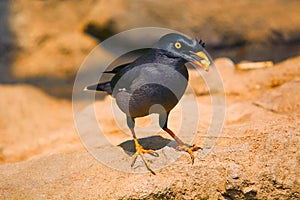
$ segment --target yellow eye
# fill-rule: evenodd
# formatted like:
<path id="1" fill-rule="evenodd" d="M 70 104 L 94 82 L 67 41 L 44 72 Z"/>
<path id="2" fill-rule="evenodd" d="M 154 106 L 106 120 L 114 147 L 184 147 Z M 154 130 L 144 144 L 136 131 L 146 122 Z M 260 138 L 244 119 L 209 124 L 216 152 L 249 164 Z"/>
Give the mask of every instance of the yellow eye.
<path id="1" fill-rule="evenodd" d="M 176 42 L 174 46 L 178 49 L 181 48 L 181 43 L 180 42 Z"/>

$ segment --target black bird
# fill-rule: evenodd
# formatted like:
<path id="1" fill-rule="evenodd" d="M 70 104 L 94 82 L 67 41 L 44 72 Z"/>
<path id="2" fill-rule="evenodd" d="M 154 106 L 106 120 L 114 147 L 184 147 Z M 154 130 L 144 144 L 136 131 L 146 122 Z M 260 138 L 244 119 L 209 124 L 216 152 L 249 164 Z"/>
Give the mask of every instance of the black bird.
<path id="1" fill-rule="evenodd" d="M 105 91 L 113 96 L 116 100 L 118 107 L 127 115 L 127 124 L 132 133 L 136 149 L 131 166 L 133 166 L 139 154 L 142 158 L 148 170 L 155 174 L 146 160 L 143 154 L 148 153 L 153 154 L 155 150 L 145 150 L 139 143 L 134 130 L 135 124 L 135 118 L 146 116 L 152 113 L 159 113 L 159 124 L 161 128 L 172 136 L 178 144 L 177 149 L 185 151 L 189 153 L 193 164 L 194 160 L 193 152 L 202 148 L 195 145 L 190 146 L 186 144 L 181 140 L 169 129 L 167 125 L 169 113 L 176 105 L 185 92 L 188 81 L 188 72 L 185 63 L 190 62 L 207 71 L 211 62 L 206 54 L 204 50 L 204 43 L 200 41 L 175 33 L 170 33 L 160 38 L 153 48 L 148 51 L 143 55 L 131 63 L 124 64 L 104 73 L 110 73 L 114 74 L 113 78 L 108 82 L 100 83 L 86 87 L 85 90 Z"/>

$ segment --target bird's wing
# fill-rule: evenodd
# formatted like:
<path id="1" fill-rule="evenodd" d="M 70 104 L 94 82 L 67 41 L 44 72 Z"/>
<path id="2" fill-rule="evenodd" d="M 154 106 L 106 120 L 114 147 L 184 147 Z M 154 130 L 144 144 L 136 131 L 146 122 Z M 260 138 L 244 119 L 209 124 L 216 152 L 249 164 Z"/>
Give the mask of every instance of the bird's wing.
<path id="1" fill-rule="evenodd" d="M 125 88 L 123 89 L 129 90 L 131 83 L 132 85 L 133 80 L 139 77 L 140 72 L 141 68 L 136 66 L 138 66 L 139 65 L 134 65 L 134 63 L 131 63 L 123 68 L 115 74 L 115 75 L 111 80 L 111 86 L 112 90 L 117 89 L 117 90 L 121 89 Z M 126 73 L 129 72 L 130 70 L 130 73 Z"/>
<path id="2" fill-rule="evenodd" d="M 125 66 L 122 65 L 112 70 L 112 72 L 116 72 L 114 77 L 111 80 L 111 86 L 113 91 L 118 82 L 118 87 L 115 89 L 122 89 L 124 88 L 129 90 L 131 84 L 133 80 L 139 77 L 141 71 L 141 67 L 138 67 L 144 64 L 151 63 L 154 61 L 155 57 L 155 49 L 151 49 L 147 48 L 148 49 L 143 49 L 144 54 Z M 129 52 L 129 54 L 127 55 L 137 54 L 136 51 L 132 51 L 134 52 Z M 142 52 L 139 49 L 138 53 Z M 130 73 L 126 73 L 129 72 L 130 70 Z M 121 80 L 123 81 L 118 81 Z"/>
<path id="3" fill-rule="evenodd" d="M 119 57 L 110 64 L 107 68 L 108 70 L 103 72 L 103 73 L 107 73 L 116 74 L 128 65 L 132 63 L 147 52 L 150 49 L 148 48 L 142 48 L 144 49 L 139 49 L 128 52 L 125 54 Z"/>
<path id="4" fill-rule="evenodd" d="M 105 91 L 109 94 L 112 94 L 113 88 L 112 84 L 111 86 L 111 81 L 107 81 L 109 82 L 102 82 L 96 83 L 92 85 L 90 85 L 84 88 L 84 90 L 101 91 Z M 127 66 L 131 64 L 132 63 L 126 63 L 116 67 L 110 71 L 104 71 L 103 73 L 120 74 L 122 74 L 128 70 L 124 70 Z"/>
<path id="5" fill-rule="evenodd" d="M 112 92 L 116 84 L 126 72 L 137 66 L 136 60 L 140 57 L 142 56 L 140 55 L 149 49 L 144 49 L 134 50 L 123 55 L 110 64 L 107 68 L 113 70 L 108 70 L 103 72 L 103 73 L 114 74 L 114 76 L 110 82 L 106 82 L 102 83 L 102 82 L 98 83 L 85 87 L 84 91 L 85 90 L 88 90 L 105 91 L 109 94 L 112 94 Z M 122 77 L 122 80 L 119 85 L 118 89 L 129 88 L 131 83 L 135 76 L 136 75 L 133 76 L 129 75 L 131 76 L 126 76 L 126 80 L 125 81 Z"/>
<path id="6" fill-rule="evenodd" d="M 112 94 L 112 89 L 110 83 L 111 82 L 102 82 L 104 83 L 99 83 L 87 86 L 84 89 L 84 91 L 89 91 L 87 90 L 94 91 L 104 91 L 108 93 L 108 94 Z"/>
<path id="7" fill-rule="evenodd" d="M 109 71 L 105 71 L 102 73 L 107 73 L 116 74 L 122 70 L 127 66 L 132 63 L 126 63 L 121 65 L 120 65 Z"/>

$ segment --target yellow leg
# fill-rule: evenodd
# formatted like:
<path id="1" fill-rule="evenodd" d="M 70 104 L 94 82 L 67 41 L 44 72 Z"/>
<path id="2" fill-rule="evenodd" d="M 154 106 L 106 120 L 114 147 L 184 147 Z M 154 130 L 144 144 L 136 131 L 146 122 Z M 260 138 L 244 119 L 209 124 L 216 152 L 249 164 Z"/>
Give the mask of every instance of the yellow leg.
<path id="1" fill-rule="evenodd" d="M 190 156 L 192 160 L 192 164 L 194 164 L 194 154 L 193 152 L 203 148 L 197 146 L 194 144 L 193 146 L 189 147 L 188 146 L 184 144 L 184 142 L 175 135 L 169 128 L 165 127 L 163 129 L 173 137 L 178 144 L 178 147 L 177 145 L 176 149 L 181 151 L 185 151 L 190 154 Z"/>
<path id="2" fill-rule="evenodd" d="M 135 148 L 136 146 L 136 151 L 134 155 L 133 156 L 131 166 L 132 168 L 133 166 L 134 165 L 138 155 L 140 155 L 147 168 L 152 174 L 156 175 L 156 174 L 152 168 L 151 168 L 149 163 L 147 161 L 144 156 L 145 153 L 149 153 L 151 154 L 155 153 L 154 150 L 147 150 L 143 149 L 143 148 L 138 142 L 137 138 L 134 138 Z"/>
<path id="3" fill-rule="evenodd" d="M 185 151 L 190 154 L 191 160 L 192 160 L 192 164 L 194 164 L 194 151 L 196 151 L 200 149 L 202 149 L 202 148 L 197 146 L 194 144 L 193 146 L 189 147 L 188 147 L 184 144 L 182 144 L 178 146 L 177 147 L 178 150 Z"/>

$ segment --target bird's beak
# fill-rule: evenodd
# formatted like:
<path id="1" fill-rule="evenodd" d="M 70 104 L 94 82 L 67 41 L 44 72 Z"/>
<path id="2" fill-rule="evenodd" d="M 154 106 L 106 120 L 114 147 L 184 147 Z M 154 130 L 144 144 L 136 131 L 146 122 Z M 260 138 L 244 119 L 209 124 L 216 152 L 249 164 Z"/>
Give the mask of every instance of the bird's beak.
<path id="1" fill-rule="evenodd" d="M 211 63 L 209 59 L 206 54 L 202 51 L 196 52 L 197 53 L 190 51 L 190 55 L 192 59 L 191 59 L 190 63 L 191 62 L 197 66 L 202 68 L 206 71 L 209 71 L 209 67 Z"/>

